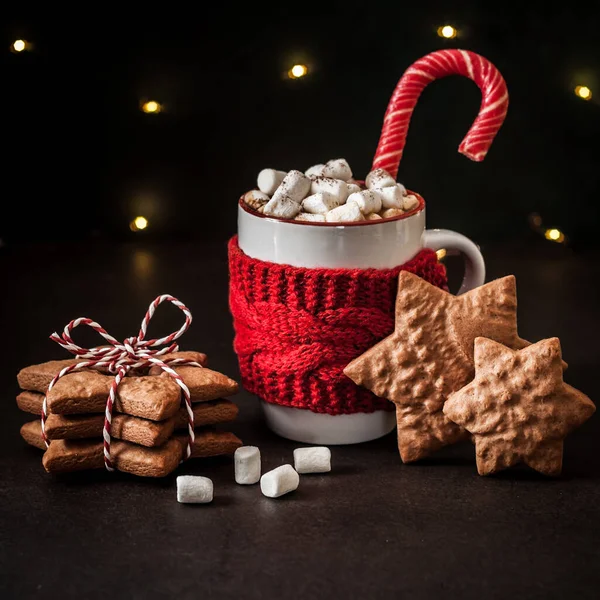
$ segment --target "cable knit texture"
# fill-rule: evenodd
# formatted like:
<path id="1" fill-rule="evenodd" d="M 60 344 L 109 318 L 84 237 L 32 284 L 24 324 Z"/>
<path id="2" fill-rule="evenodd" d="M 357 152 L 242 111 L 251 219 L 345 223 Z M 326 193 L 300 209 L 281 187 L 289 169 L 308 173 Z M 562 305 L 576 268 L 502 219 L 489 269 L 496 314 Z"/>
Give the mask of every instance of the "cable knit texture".
<path id="1" fill-rule="evenodd" d="M 425 249 L 404 265 L 391 269 L 309 269 L 271 263 L 250 258 L 239 249 L 236 235 L 229 243 L 230 292 L 229 297 L 235 332 L 234 348 L 237 353 L 244 387 L 267 402 L 335 415 L 395 409 L 393 404 L 356 385 L 342 373 L 345 365 L 394 331 L 395 303 L 399 271 L 406 270 L 443 289 L 447 289 L 446 271 L 433 250 Z"/>

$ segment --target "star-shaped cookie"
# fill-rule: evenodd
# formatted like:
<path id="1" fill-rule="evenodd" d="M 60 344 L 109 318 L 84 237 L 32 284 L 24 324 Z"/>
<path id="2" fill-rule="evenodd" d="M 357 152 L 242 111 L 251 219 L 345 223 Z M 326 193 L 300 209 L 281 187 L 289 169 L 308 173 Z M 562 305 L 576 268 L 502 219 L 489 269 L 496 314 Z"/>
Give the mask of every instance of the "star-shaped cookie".
<path id="1" fill-rule="evenodd" d="M 512 348 L 522 348 L 529 344 L 517 335 L 516 298 L 516 285 L 514 276 L 504 277 L 459 296 L 454 296 L 430 284 L 414 274 L 404 271 L 399 274 L 395 330 L 392 334 L 354 360 L 344 369 L 344 373 L 357 384 L 366 387 L 376 395 L 394 402 L 396 406 L 399 451 L 403 462 L 412 462 L 425 457 L 435 450 L 469 437 L 465 430 L 445 416 L 442 409 L 447 397 L 471 381 L 474 375 L 473 346 L 475 338 L 482 336 L 497 340 Z"/>
<path id="2" fill-rule="evenodd" d="M 486 338 L 476 338 L 474 352 L 476 375 L 473 381 L 449 397 L 442 410 L 446 416 L 469 431 L 473 436 L 476 446 L 477 469 L 480 475 L 491 474 L 523 462 L 543 474 L 553 476 L 559 475 L 562 467 L 563 441 L 568 434 L 588 419 L 595 412 L 595 405 L 585 394 L 564 383 L 560 343 L 558 338 L 547 339 L 517 351 Z"/>

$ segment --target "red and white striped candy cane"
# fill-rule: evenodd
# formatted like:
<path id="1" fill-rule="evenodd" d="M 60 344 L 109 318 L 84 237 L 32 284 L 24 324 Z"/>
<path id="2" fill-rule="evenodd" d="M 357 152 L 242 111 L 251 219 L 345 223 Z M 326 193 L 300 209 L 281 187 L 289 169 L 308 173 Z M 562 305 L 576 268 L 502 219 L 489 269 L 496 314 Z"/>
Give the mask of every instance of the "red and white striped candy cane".
<path id="1" fill-rule="evenodd" d="M 112 381 L 106 404 L 103 432 L 104 460 L 107 470 L 114 471 L 110 453 L 112 414 L 119 384 L 131 369 L 158 366 L 171 377 L 181 389 L 188 417 L 188 440 L 185 459 L 190 457 L 195 437 L 194 430 L 194 418 L 189 389 L 180 376 L 170 365 L 186 365 L 202 367 L 198 362 L 185 359 L 174 359 L 163 361 L 159 357 L 168 353 L 177 352 L 179 348 L 175 341 L 186 332 L 192 321 L 192 314 L 185 305 L 170 295 L 161 295 L 151 303 L 143 320 L 137 337 L 131 337 L 120 343 L 95 321 L 87 318 L 78 318 L 66 325 L 61 336 L 54 332 L 50 338 L 62 347 L 83 360 L 60 371 L 51 381 L 44 397 L 41 418 L 42 436 L 47 447 L 50 443 L 45 431 L 45 423 L 48 415 L 47 398 L 48 393 L 60 378 L 75 370 L 88 369 L 107 370 L 116 376 Z M 145 340 L 148 325 L 159 305 L 167 300 L 184 312 L 185 321 L 179 330 L 159 339 Z M 108 346 L 87 349 L 76 345 L 71 336 L 71 331 L 80 325 L 87 325 L 96 331 L 108 342 Z M 157 345 L 165 347 L 156 350 Z"/>
<path id="2" fill-rule="evenodd" d="M 494 138 L 504 121 L 508 107 L 508 93 L 505 81 L 496 67 L 487 59 L 471 51 L 452 49 L 433 52 L 421 58 L 408 68 L 399 81 L 390 100 L 384 119 L 384 123 L 373 163 L 372 169 L 385 168 L 395 179 L 404 149 L 411 116 L 420 95 L 425 87 L 434 80 L 451 75 L 463 75 L 476 83 L 482 92 L 482 99 L 479 113 L 459 147 L 459 152 L 471 159 L 478 162 L 484 159 Z"/>

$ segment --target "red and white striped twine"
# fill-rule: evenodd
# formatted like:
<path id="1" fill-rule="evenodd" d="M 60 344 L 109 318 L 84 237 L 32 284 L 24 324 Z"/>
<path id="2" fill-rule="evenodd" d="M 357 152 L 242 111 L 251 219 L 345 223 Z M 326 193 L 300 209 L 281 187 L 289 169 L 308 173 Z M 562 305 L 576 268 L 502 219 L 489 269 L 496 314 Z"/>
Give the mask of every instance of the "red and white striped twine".
<path id="1" fill-rule="evenodd" d="M 434 80 L 451 75 L 461 75 L 467 77 L 476 83 L 482 92 L 482 100 L 478 115 L 459 147 L 459 152 L 471 159 L 478 162 L 484 159 L 494 138 L 504 121 L 508 107 L 508 93 L 505 81 L 496 67 L 485 58 L 471 51 L 453 49 L 433 52 L 421 58 L 408 68 L 399 81 L 391 98 L 384 118 L 384 122 L 372 169 L 381 168 L 387 170 L 395 179 L 404 148 L 411 116 L 420 95 L 425 87 Z"/>
<path id="2" fill-rule="evenodd" d="M 44 397 L 41 418 L 42 436 L 47 447 L 50 443 L 45 432 L 45 422 L 48 416 L 47 403 L 47 395 L 60 378 L 73 371 L 83 369 L 97 369 L 106 370 L 115 376 L 112 382 L 106 404 L 103 433 L 104 459 L 106 469 L 110 471 L 114 470 L 110 454 L 112 414 L 119 384 L 131 369 L 146 368 L 154 365 L 158 366 L 174 380 L 181 389 L 188 416 L 188 441 L 185 458 L 189 458 L 195 438 L 194 431 L 194 418 L 189 389 L 180 376 L 170 366 L 175 365 L 188 365 L 201 367 L 200 363 L 185 359 L 174 359 L 163 361 L 158 357 L 180 350 L 175 341 L 186 332 L 192 321 L 192 314 L 186 306 L 171 295 L 161 295 L 151 303 L 143 320 L 137 337 L 130 337 L 120 343 L 95 321 L 87 318 L 78 318 L 66 325 L 61 336 L 54 332 L 49 338 L 84 361 L 63 368 L 51 381 Z M 165 337 L 157 339 L 145 340 L 148 325 L 159 305 L 164 302 L 170 302 L 184 313 L 185 321 L 179 330 Z M 80 325 L 87 325 L 96 331 L 108 342 L 108 346 L 87 349 L 79 346 L 72 340 L 71 331 Z M 156 349 L 159 345 L 165 347 Z"/>

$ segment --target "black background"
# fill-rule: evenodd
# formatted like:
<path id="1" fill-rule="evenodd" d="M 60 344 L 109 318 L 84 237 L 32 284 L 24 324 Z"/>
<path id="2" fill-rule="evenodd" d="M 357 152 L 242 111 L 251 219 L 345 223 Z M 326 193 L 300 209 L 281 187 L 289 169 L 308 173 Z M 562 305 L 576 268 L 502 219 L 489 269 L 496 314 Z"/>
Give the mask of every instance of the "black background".
<path id="1" fill-rule="evenodd" d="M 399 76 L 416 58 L 440 48 L 461 47 L 480 53 L 496 64 L 507 81 L 511 102 L 507 119 L 484 163 L 475 164 L 457 153 L 457 147 L 479 109 L 480 91 L 465 78 L 447 78 L 427 87 L 415 111 L 398 179 L 428 200 L 428 225 L 456 229 L 481 241 L 514 239 L 531 235 L 527 216 L 538 211 L 545 227 L 560 227 L 575 249 L 595 243 L 598 220 L 600 109 L 598 3 L 484 2 L 311 2 L 271 4 L 261 3 L 183 5 L 103 5 L 101 9 L 43 9 L 30 5 L 4 19 L 2 63 L 5 165 L 0 236 L 5 242 L 101 237 L 109 239 L 134 237 L 127 225 L 139 213 L 151 220 L 145 238 L 224 236 L 234 231 L 236 198 L 252 186 L 261 168 L 301 169 L 339 155 L 347 158 L 358 177 L 367 174 L 375 151 L 385 108 Z M 142 100 L 153 99 L 166 105 L 163 114 L 146 115 L 139 109 Z M 287 79 L 286 72 L 295 62 L 309 65 L 310 75 L 300 80 Z M 460 31 L 457 39 L 445 40 L 436 35 L 437 26 L 451 22 Z M 19 37 L 36 44 L 32 52 L 10 53 L 10 44 Z M 576 84 L 587 84 L 597 96 L 587 103 L 572 93 Z"/>

